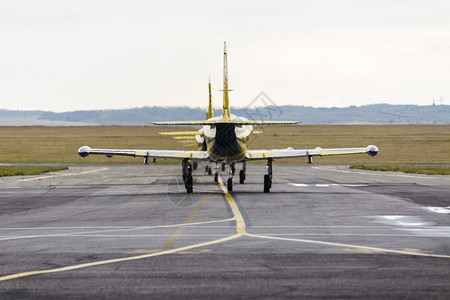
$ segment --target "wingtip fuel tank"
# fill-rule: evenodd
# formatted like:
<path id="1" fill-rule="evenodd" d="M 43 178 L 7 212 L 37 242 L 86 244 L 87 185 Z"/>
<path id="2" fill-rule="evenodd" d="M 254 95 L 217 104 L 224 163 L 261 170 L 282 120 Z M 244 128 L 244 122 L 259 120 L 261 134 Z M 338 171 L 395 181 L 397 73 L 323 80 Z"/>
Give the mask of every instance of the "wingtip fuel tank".
<path id="1" fill-rule="evenodd" d="M 376 156 L 377 155 L 379 150 L 377 149 L 379 148 L 374 145 L 371 145 L 367 146 L 367 154 L 371 156 L 372 157 Z"/>
<path id="2" fill-rule="evenodd" d="M 85 158 L 86 157 L 90 154 L 91 148 L 87 146 L 83 146 L 79 148 L 78 153 L 81 157 Z"/>

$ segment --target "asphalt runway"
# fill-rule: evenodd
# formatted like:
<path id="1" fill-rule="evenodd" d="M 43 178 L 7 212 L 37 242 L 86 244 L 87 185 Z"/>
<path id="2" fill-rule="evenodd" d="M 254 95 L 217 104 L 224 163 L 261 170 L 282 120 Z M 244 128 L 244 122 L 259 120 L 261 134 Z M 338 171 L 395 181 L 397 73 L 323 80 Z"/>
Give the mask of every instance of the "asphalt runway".
<path id="1" fill-rule="evenodd" d="M 167 299 L 349 299 L 450 299 L 450 176 L 433 176 L 351 170 L 344 166 L 304 165 L 274 165 L 274 183 L 270 194 L 263 194 L 264 165 L 248 165 L 246 184 L 236 183 L 232 193 L 226 193 L 224 186 L 213 182 L 213 176 L 205 175 L 202 164 L 194 174 L 194 194 L 186 195 L 181 178 L 181 165 L 143 165 L 73 166 L 66 171 L 38 176 L 0 178 L 0 299 Z"/>

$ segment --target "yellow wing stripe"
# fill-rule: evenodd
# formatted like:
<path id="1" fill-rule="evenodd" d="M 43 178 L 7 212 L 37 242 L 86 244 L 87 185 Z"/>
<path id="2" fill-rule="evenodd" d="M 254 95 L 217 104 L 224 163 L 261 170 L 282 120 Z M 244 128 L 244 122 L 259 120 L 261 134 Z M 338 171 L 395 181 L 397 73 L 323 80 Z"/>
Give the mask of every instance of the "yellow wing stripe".
<path id="1" fill-rule="evenodd" d="M 159 132 L 158 135 L 169 136 L 191 136 L 202 135 L 203 133 L 199 131 L 180 131 L 176 132 Z"/>

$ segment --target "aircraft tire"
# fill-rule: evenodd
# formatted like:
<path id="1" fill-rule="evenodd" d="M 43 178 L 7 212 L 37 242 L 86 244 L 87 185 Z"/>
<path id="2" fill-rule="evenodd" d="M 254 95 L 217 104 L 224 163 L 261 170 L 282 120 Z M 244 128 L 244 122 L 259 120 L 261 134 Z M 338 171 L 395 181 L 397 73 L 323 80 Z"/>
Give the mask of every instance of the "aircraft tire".
<path id="1" fill-rule="evenodd" d="M 214 180 L 217 184 L 218 180 L 218 172 L 215 172 L 214 176 Z"/>
<path id="2" fill-rule="evenodd" d="M 186 181 L 186 187 L 187 193 L 193 193 L 193 179 L 192 175 L 188 176 L 188 177 Z"/>
<path id="3" fill-rule="evenodd" d="M 264 176 L 264 193 L 268 193 L 270 192 L 271 182 L 270 175 L 266 174 Z"/>
<path id="4" fill-rule="evenodd" d="M 230 193 L 233 189 L 233 182 L 232 178 L 229 178 L 227 181 L 227 188 Z"/>
<path id="5" fill-rule="evenodd" d="M 245 174 L 244 170 L 241 170 L 239 173 L 239 180 L 240 184 L 244 184 L 245 178 Z"/>

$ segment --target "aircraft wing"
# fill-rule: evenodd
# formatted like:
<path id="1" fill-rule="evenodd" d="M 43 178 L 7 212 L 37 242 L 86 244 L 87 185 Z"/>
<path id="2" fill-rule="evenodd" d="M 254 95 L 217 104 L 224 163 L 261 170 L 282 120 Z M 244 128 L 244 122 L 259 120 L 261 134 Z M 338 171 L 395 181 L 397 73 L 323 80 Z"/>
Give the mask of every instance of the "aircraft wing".
<path id="1" fill-rule="evenodd" d="M 226 123 L 238 125 L 294 125 L 299 123 L 296 121 L 264 121 L 242 120 L 230 120 L 226 121 L 210 120 L 206 120 L 202 121 L 178 121 L 156 122 L 152 123 L 156 125 L 167 126 L 193 126 L 214 125 L 220 123 Z"/>
<path id="2" fill-rule="evenodd" d="M 91 148 L 87 146 L 82 146 L 84 147 L 79 148 L 78 153 L 83 158 L 88 156 L 92 154 L 99 155 L 106 155 L 107 157 L 118 156 L 142 157 L 151 158 L 183 159 L 189 158 L 199 160 L 207 160 L 209 155 L 208 155 L 207 151 L 193 151 L 171 150 L 142 150 L 120 149 L 99 149 Z"/>
<path id="3" fill-rule="evenodd" d="M 371 156 L 375 156 L 378 152 L 378 147 L 371 145 L 363 148 L 345 148 L 327 149 L 323 149 L 319 147 L 314 149 L 309 150 L 305 149 L 301 150 L 291 149 L 293 148 L 282 149 L 260 150 L 247 150 L 247 160 L 262 160 L 271 158 L 274 159 L 281 159 L 303 157 L 326 156 L 336 155 L 359 154 L 368 154 Z"/>

